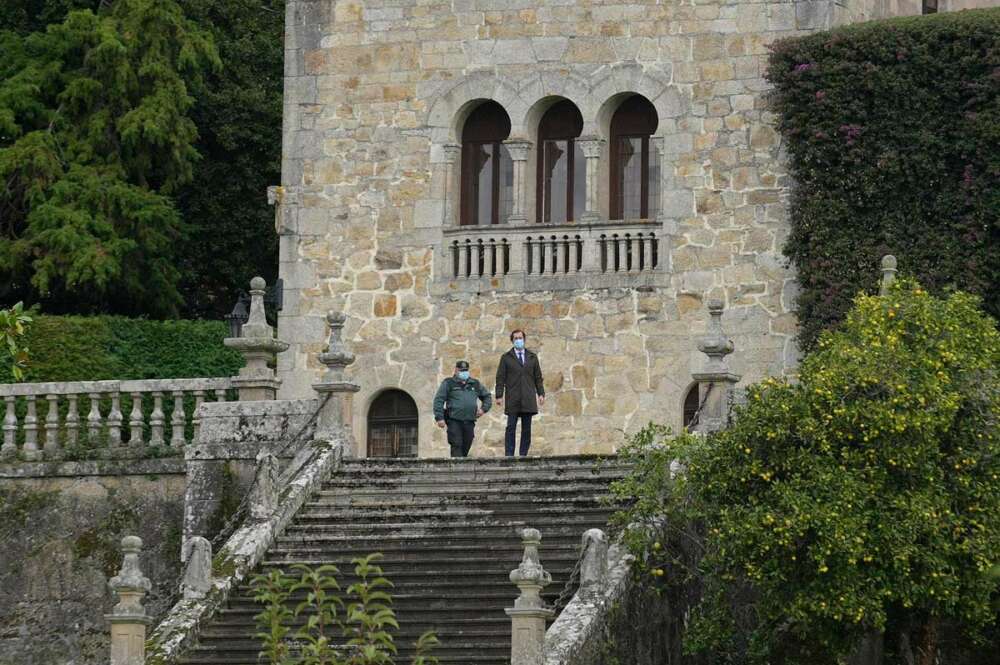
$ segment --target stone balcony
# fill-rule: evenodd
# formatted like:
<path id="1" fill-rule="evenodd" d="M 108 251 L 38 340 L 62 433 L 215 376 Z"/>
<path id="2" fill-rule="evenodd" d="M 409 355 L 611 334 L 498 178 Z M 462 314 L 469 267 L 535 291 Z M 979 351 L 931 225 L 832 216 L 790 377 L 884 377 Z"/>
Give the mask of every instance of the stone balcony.
<path id="1" fill-rule="evenodd" d="M 435 289 L 438 293 L 455 292 L 568 290 L 654 286 L 669 285 L 667 240 L 661 223 L 655 220 L 585 222 L 554 225 L 504 225 L 451 227 L 443 231 L 442 243 L 437 254 Z"/>

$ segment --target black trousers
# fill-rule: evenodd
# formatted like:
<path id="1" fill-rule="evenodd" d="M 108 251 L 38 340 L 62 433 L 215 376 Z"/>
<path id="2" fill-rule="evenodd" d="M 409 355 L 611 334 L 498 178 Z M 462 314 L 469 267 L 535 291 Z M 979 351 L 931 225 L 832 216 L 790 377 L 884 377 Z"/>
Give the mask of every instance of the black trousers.
<path id="1" fill-rule="evenodd" d="M 520 449 L 520 456 L 523 457 L 527 456 L 531 441 L 531 419 L 534 413 L 520 413 L 518 414 L 508 414 L 505 432 L 505 456 L 513 456 L 515 453 L 515 439 L 517 423 L 519 419 L 521 424 Z"/>
<path id="2" fill-rule="evenodd" d="M 467 457 L 469 453 L 474 437 L 475 421 L 463 421 L 448 419 L 446 420 L 447 432 L 447 438 L 451 451 L 451 457 Z"/>

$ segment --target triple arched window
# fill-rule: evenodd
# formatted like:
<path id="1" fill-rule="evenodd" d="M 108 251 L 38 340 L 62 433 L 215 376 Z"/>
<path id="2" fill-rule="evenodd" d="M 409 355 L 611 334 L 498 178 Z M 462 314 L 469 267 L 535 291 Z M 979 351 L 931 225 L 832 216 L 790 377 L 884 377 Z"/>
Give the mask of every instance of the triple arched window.
<path id="1" fill-rule="evenodd" d="M 465 225 L 488 225 L 506 222 L 511 215 L 514 192 L 514 169 L 510 154 L 503 142 L 510 136 L 511 122 L 504 108 L 494 101 L 486 101 L 474 109 L 464 123 L 462 134 L 460 208 L 460 224 Z M 650 142 L 658 127 L 657 113 L 649 100 L 640 95 L 633 95 L 622 101 L 610 119 L 607 211 L 609 219 L 616 220 L 655 218 L 658 212 L 660 169 L 658 154 Z M 559 224 L 579 220 L 586 209 L 586 158 L 578 143 L 584 124 L 581 112 L 572 101 L 563 99 L 546 110 L 539 122 L 536 146 L 535 219 L 541 223 Z"/>

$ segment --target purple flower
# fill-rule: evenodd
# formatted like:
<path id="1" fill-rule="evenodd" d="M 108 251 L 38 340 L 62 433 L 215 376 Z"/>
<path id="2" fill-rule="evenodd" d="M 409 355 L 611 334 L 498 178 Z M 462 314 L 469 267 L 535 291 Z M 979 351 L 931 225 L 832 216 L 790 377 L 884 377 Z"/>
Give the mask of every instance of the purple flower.
<path id="1" fill-rule="evenodd" d="M 800 63 L 794 68 L 794 72 L 801 73 L 809 70 L 814 67 L 813 63 Z"/>
<path id="2" fill-rule="evenodd" d="M 840 125 L 839 130 L 845 137 L 847 145 L 853 145 L 860 136 L 862 132 L 862 128 L 857 125 L 850 124 Z"/>

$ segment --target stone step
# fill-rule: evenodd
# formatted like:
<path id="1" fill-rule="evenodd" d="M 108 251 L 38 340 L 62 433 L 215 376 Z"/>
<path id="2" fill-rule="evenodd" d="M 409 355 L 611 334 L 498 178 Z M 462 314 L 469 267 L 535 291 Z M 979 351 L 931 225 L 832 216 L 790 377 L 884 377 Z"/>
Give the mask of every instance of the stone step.
<path id="1" fill-rule="evenodd" d="M 387 558 L 410 560 L 426 556 L 434 557 L 459 556 L 484 552 L 484 546 L 497 556 L 502 555 L 510 559 L 520 559 L 523 553 L 523 545 L 519 542 L 511 540 L 492 542 L 488 539 L 454 541 L 437 539 L 428 541 L 421 539 L 412 539 L 408 541 L 398 540 L 382 542 L 377 550 Z M 322 554 L 324 558 L 350 561 L 360 554 L 364 556 L 372 551 L 368 544 L 357 544 L 350 540 L 341 547 L 326 543 L 319 543 L 314 547 L 298 541 L 293 548 L 275 546 L 269 549 L 267 562 L 279 560 L 284 553 L 293 552 L 298 556 L 313 552 Z M 546 539 L 539 549 L 544 561 L 546 553 L 561 553 L 570 552 L 577 556 L 580 550 L 580 538 L 575 539 Z"/>
<path id="2" fill-rule="evenodd" d="M 568 482 L 574 481 L 583 482 L 602 480 L 609 483 L 627 476 L 632 469 L 625 467 L 589 468 L 581 467 L 562 469 L 538 468 L 512 469 L 420 469 L 400 471 L 355 471 L 344 469 L 333 472 L 323 486 L 362 486 L 368 484 L 374 486 L 408 485 L 414 483 L 440 482 L 501 484 L 506 483 L 515 484 L 545 481 Z"/>
<path id="3" fill-rule="evenodd" d="M 587 503 L 617 507 L 610 495 L 602 491 L 600 487 L 570 489 L 556 485 L 533 490 L 529 493 L 522 493 L 503 491 L 457 492 L 435 489 L 424 492 L 370 492 L 363 490 L 348 492 L 340 491 L 330 492 L 322 491 L 304 505 L 305 511 L 319 508 L 352 509 L 417 508 L 459 504 L 470 506 L 479 506 L 483 504 L 512 505 L 522 505 L 532 507 L 555 507 L 567 504 Z"/>
<path id="4" fill-rule="evenodd" d="M 505 608 L 517 595 L 519 590 L 507 579 L 485 580 L 474 587 L 475 595 L 471 594 L 469 585 L 453 582 L 430 582 L 412 581 L 404 585 L 399 585 L 393 589 L 393 606 L 409 610 L 432 606 L 441 598 L 463 598 L 467 603 L 475 605 L 501 603 Z M 249 588 L 241 588 L 238 593 L 231 597 L 226 608 L 220 611 L 224 613 L 233 613 L 258 612 L 260 605 L 253 599 Z M 565 586 L 569 571 L 565 572 L 542 591 L 542 598 L 556 598 Z M 302 600 L 305 596 L 297 596 L 297 600 Z"/>
<path id="5" fill-rule="evenodd" d="M 530 527 L 540 530 L 543 537 L 566 536 L 579 539 L 586 530 L 597 524 L 604 524 L 606 519 L 581 519 L 569 514 L 564 515 L 534 516 L 530 519 L 499 520 L 492 518 L 455 520 L 448 522 L 440 521 L 410 522 L 388 521 L 364 523 L 345 522 L 340 524 L 316 523 L 295 523 L 289 526 L 279 542 L 287 544 L 289 538 L 305 538 L 320 539 L 336 536 L 348 537 L 355 534 L 379 537 L 414 535 L 441 538 L 465 536 L 470 537 L 494 537 L 498 539 L 517 539 L 519 530 Z"/>
<path id="6" fill-rule="evenodd" d="M 411 468 L 474 468 L 486 470 L 493 468 L 528 468 L 549 466 L 558 468 L 608 466 L 625 466 L 616 455 L 561 455 L 557 456 L 503 457 L 477 457 L 457 458 L 447 457 L 425 458 L 347 458 L 342 461 L 342 469 L 364 470 L 368 469 L 387 470 Z"/>
<path id="7" fill-rule="evenodd" d="M 449 643 L 443 643 L 435 649 L 435 654 L 442 654 L 446 653 L 451 656 L 482 655 L 496 657 L 502 657 L 510 652 L 509 635 L 505 637 L 497 634 L 494 640 L 456 641 Z M 210 640 L 200 641 L 194 652 L 203 657 L 221 656 L 225 657 L 256 656 L 261 649 L 261 642 L 252 639 L 230 640 L 221 641 Z M 400 663 L 415 650 L 411 641 L 404 638 L 396 643 Z"/>
<path id="8" fill-rule="evenodd" d="M 193 654 L 178 661 L 179 665 L 261 665 L 255 654 L 251 655 L 245 654 L 225 655 L 212 654 L 208 655 L 199 655 Z M 510 661 L 509 647 L 504 656 L 484 655 L 469 655 L 435 654 L 439 663 L 450 665 L 509 665 Z M 397 663 L 409 663 L 414 652 L 401 650 L 396 659 Z"/>
<path id="9" fill-rule="evenodd" d="M 315 509 L 304 511 L 296 516 L 294 524 L 298 527 L 315 525 L 320 523 L 332 526 L 348 522 L 352 523 L 365 522 L 371 524 L 380 524 L 384 522 L 416 525 L 422 523 L 433 524 L 458 520 L 492 519 L 522 521 L 527 522 L 535 517 L 555 519 L 565 515 L 580 517 L 592 515 L 606 520 L 614 512 L 604 507 L 591 505 L 587 506 L 562 506 L 558 508 L 545 510 L 529 507 L 524 508 L 500 506 L 479 507 L 455 506 L 414 510 L 323 510 Z"/>

